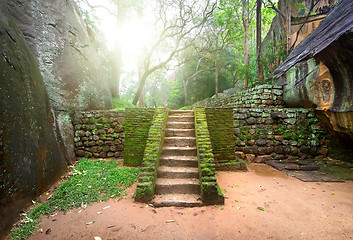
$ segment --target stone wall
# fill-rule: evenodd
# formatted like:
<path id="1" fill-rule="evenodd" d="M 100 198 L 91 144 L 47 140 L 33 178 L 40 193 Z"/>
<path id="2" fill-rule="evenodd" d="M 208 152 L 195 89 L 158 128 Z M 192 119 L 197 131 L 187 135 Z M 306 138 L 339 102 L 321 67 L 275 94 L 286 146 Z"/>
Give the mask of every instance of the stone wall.
<path id="1" fill-rule="evenodd" d="M 206 108 L 205 111 L 207 118 L 207 124 L 210 135 L 211 142 L 217 170 L 223 170 L 242 169 L 246 167 L 244 162 L 236 159 L 234 153 L 235 150 L 234 145 L 234 126 L 233 109 L 219 108 Z"/>
<path id="2" fill-rule="evenodd" d="M 234 121 L 235 145 L 236 155 L 250 162 L 264 162 L 273 159 L 279 160 L 288 158 L 299 159 L 309 159 L 322 155 L 326 155 L 328 151 L 326 147 L 325 133 L 321 128 L 313 113 L 306 109 L 234 109 Z"/>
<path id="3" fill-rule="evenodd" d="M 154 195 L 155 189 L 155 182 L 157 178 L 157 173 L 164 140 L 166 125 L 168 117 L 169 109 L 156 109 L 152 122 L 151 128 L 149 130 L 146 146 L 144 153 L 143 161 L 141 167 L 141 173 L 139 177 L 137 186 L 135 194 L 135 200 L 141 202 L 147 202 L 151 201 Z"/>
<path id="4" fill-rule="evenodd" d="M 124 111 L 85 111 L 76 113 L 73 118 L 73 123 L 75 131 L 75 136 L 74 141 L 76 157 L 84 157 L 105 158 L 107 157 L 122 158 L 123 154 L 124 134 L 124 128 L 125 122 L 124 115 Z"/>
<path id="5" fill-rule="evenodd" d="M 124 160 L 124 164 L 134 166 L 140 166 L 143 160 L 144 152 L 147 140 L 149 131 L 152 124 L 153 117 L 156 109 L 150 108 L 128 108 L 125 112 L 125 133 L 124 154 L 123 156 Z"/>
<path id="6" fill-rule="evenodd" d="M 228 97 L 212 98 L 208 98 L 202 101 L 195 103 L 192 107 L 210 107 L 233 108 L 283 108 L 283 101 L 282 96 L 283 92 L 282 90 L 282 86 L 276 86 L 265 84 L 250 88 L 234 94 Z"/>
<path id="7" fill-rule="evenodd" d="M 195 108 L 195 134 L 196 138 L 197 154 L 199 171 L 199 175 L 201 186 L 201 197 L 204 204 L 224 204 L 224 197 L 218 185 L 217 181 L 215 177 L 216 166 L 214 156 L 212 151 L 212 147 L 210 138 L 210 134 L 208 130 L 205 110 L 202 108 Z"/>

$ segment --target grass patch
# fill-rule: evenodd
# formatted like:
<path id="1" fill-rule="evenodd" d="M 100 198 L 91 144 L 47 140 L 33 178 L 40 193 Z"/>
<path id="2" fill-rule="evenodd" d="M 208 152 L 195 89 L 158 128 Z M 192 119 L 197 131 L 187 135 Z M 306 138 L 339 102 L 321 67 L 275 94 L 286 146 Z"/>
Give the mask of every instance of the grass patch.
<path id="1" fill-rule="evenodd" d="M 184 106 L 178 109 L 179 110 L 192 110 L 192 107 L 190 106 Z"/>
<path id="2" fill-rule="evenodd" d="M 60 210 L 64 211 L 92 203 L 107 200 L 110 198 L 120 198 L 126 195 L 127 193 L 126 189 L 132 185 L 137 179 L 139 172 L 139 168 L 116 167 L 118 163 L 116 160 L 106 161 L 93 160 L 85 159 L 81 159 L 70 174 L 70 178 L 59 186 L 54 194 L 51 195 L 46 202 L 38 205 L 23 219 L 21 225 L 13 230 L 11 234 L 11 239 L 26 239 L 34 233 L 34 231 L 40 227 L 40 214 L 50 214 L 56 210 Z"/>
<path id="3" fill-rule="evenodd" d="M 125 108 L 134 108 L 138 107 L 134 105 L 133 104 L 117 98 L 112 98 L 112 101 L 114 108 L 113 110 L 125 110 Z"/>

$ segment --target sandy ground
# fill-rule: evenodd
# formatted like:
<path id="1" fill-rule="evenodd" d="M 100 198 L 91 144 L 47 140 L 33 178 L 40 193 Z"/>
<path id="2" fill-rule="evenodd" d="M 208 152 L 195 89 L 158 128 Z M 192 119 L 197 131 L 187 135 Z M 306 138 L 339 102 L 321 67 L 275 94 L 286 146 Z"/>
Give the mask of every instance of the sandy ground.
<path id="1" fill-rule="evenodd" d="M 220 172 L 217 176 L 220 186 L 226 197 L 225 206 L 212 206 L 192 208 L 154 208 L 145 204 L 133 202 L 132 197 L 135 187 L 130 188 L 128 196 L 120 201 L 112 200 L 92 205 L 84 209 L 75 209 L 68 213 L 59 212 L 53 216 L 43 216 L 42 227 L 36 234 L 28 239 L 93 239 L 99 236 L 102 240 L 115 239 L 161 239 L 165 240 L 174 239 L 294 239 L 353 239 L 353 182 L 337 183 L 306 183 L 286 175 L 266 165 L 251 165 L 248 172 Z"/>

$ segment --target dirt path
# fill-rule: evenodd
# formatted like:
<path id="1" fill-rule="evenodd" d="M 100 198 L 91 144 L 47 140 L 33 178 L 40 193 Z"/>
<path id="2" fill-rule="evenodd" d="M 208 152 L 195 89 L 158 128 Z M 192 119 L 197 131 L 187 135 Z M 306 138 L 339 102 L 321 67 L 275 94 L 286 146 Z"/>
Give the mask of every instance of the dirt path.
<path id="1" fill-rule="evenodd" d="M 70 213 L 65 214 L 61 212 L 54 216 L 43 217 L 42 230 L 38 230 L 31 239 L 93 239 L 96 235 L 103 240 L 112 239 L 161 239 L 165 240 L 174 239 L 316 239 L 353 239 L 353 182 L 339 183 L 304 183 L 294 178 L 290 178 L 278 171 L 268 166 L 262 165 L 253 165 L 249 167 L 249 172 L 220 172 L 217 177 L 221 188 L 227 198 L 224 206 L 213 206 L 193 208 L 155 208 L 131 201 L 135 186 L 129 189 L 129 195 L 121 201 L 112 200 L 92 205 L 84 209 L 75 209 Z M 257 208 L 262 207 L 264 211 Z"/>

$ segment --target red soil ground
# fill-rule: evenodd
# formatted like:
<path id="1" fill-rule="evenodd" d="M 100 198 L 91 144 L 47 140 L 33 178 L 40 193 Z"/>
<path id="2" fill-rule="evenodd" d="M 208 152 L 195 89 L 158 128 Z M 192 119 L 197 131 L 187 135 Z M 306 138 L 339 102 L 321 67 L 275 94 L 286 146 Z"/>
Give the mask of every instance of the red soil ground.
<path id="1" fill-rule="evenodd" d="M 174 239 L 316 239 L 353 239 L 353 182 L 337 183 L 306 183 L 286 175 L 266 165 L 251 165 L 248 172 L 220 172 L 217 177 L 220 186 L 226 197 L 225 206 L 208 206 L 192 208 L 154 208 L 145 204 L 133 202 L 132 195 L 136 186 L 130 188 L 128 196 L 121 200 L 111 200 L 89 206 L 85 209 L 75 209 L 70 212 L 58 212 L 57 215 L 42 218 L 42 228 L 35 233 L 30 240 L 45 239 L 93 239 L 99 236 L 102 240 L 115 239 L 161 239 L 165 240 Z"/>

